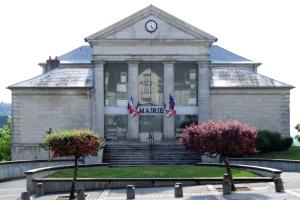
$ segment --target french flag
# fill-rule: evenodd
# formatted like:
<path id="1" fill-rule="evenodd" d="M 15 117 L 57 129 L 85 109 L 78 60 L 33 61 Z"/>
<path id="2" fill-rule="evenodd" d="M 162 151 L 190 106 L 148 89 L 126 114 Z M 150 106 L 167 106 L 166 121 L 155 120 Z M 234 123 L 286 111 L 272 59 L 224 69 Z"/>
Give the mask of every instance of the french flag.
<path id="1" fill-rule="evenodd" d="M 139 112 L 140 104 L 138 100 L 135 110 L 135 115 L 139 115 Z"/>
<path id="2" fill-rule="evenodd" d="M 167 115 L 169 118 L 171 116 L 175 116 L 176 115 L 175 100 L 170 93 L 169 100 L 169 111 Z"/>
<path id="3" fill-rule="evenodd" d="M 133 101 L 132 96 L 130 100 L 128 103 L 128 113 L 131 114 L 134 112 L 133 105 Z"/>

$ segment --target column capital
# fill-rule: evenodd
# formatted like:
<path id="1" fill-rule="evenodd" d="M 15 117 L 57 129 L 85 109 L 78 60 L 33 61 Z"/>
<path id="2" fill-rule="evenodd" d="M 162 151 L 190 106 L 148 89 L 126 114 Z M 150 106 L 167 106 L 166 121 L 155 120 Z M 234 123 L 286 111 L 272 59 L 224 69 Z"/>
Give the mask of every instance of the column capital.
<path id="1" fill-rule="evenodd" d="M 96 65 L 104 65 L 106 62 L 107 61 L 101 60 L 95 60 L 92 62 Z"/>
<path id="2" fill-rule="evenodd" d="M 201 67 L 205 67 L 210 66 L 208 65 L 212 62 L 208 60 L 199 60 L 201 61 L 197 61 L 198 66 Z"/>
<path id="3" fill-rule="evenodd" d="M 161 62 L 165 65 L 173 65 L 177 62 L 174 60 L 166 60 Z"/>
<path id="4" fill-rule="evenodd" d="M 127 60 L 126 62 L 128 65 L 132 64 L 133 65 L 137 65 L 141 62 L 137 60 Z"/>

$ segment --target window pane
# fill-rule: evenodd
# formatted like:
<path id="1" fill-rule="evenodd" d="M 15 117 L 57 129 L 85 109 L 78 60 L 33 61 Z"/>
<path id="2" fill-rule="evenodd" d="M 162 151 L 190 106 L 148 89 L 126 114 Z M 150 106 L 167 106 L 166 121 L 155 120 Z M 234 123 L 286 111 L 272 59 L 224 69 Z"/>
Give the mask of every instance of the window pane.
<path id="1" fill-rule="evenodd" d="M 160 63 L 141 63 L 139 66 L 139 100 L 141 105 L 162 105 L 163 101 L 163 65 Z"/>
<path id="2" fill-rule="evenodd" d="M 139 132 L 158 132 L 162 133 L 163 131 L 163 115 L 140 115 L 139 118 Z"/>
<path id="3" fill-rule="evenodd" d="M 174 96 L 176 100 L 177 105 L 186 106 L 197 106 L 197 92 L 198 88 L 197 73 L 197 65 L 192 63 L 176 63 L 174 69 Z"/>
<path id="4" fill-rule="evenodd" d="M 175 133 L 176 135 L 181 134 L 181 131 L 187 126 L 191 125 L 192 123 L 197 124 L 198 124 L 198 116 L 196 115 L 176 115 L 175 120 Z"/>
<path id="5" fill-rule="evenodd" d="M 127 103 L 122 103 L 128 101 L 127 91 L 128 83 L 127 85 L 128 75 L 128 69 L 127 64 L 123 63 L 107 63 L 105 66 L 104 72 L 105 76 L 104 86 L 105 94 L 105 106 L 127 106 Z"/>
<path id="6" fill-rule="evenodd" d="M 105 115 L 105 137 L 112 139 L 124 139 L 127 137 L 128 123 L 128 115 Z"/>

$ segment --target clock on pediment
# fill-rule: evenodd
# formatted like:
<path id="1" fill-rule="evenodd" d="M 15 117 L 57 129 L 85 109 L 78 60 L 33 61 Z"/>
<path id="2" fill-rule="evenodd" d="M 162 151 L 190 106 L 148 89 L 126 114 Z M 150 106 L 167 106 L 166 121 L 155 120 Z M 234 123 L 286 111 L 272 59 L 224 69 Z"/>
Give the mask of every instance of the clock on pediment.
<path id="1" fill-rule="evenodd" d="M 158 26 L 157 25 L 156 21 L 152 20 L 148 20 L 145 24 L 145 28 L 148 32 L 152 33 L 156 31 Z"/>

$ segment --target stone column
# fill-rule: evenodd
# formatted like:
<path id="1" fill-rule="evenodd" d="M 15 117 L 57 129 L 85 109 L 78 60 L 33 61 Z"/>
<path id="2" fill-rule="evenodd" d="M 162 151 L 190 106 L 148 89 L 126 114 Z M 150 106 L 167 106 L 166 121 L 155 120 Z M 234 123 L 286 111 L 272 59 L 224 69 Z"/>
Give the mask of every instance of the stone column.
<path id="1" fill-rule="evenodd" d="M 162 63 L 164 64 L 164 100 L 168 107 L 169 99 L 169 95 L 171 94 L 174 98 L 174 63 L 176 62 L 170 61 Z M 163 138 L 166 139 L 171 139 L 175 138 L 174 127 L 174 117 L 167 117 L 164 113 L 163 124 L 164 135 Z"/>
<path id="2" fill-rule="evenodd" d="M 138 61 L 128 61 L 128 98 L 129 100 L 132 96 L 134 103 L 134 105 L 135 107 L 138 101 L 138 90 L 139 86 L 138 71 Z M 128 117 L 128 133 L 127 138 L 130 139 L 138 139 L 139 137 L 139 118 L 138 116 L 134 117 L 131 117 L 129 114 Z"/>
<path id="3" fill-rule="evenodd" d="M 198 123 L 200 124 L 209 120 L 210 118 L 210 76 L 209 61 L 199 61 L 198 64 Z"/>
<path id="4" fill-rule="evenodd" d="M 94 87 L 93 116 L 93 130 L 98 133 L 99 133 L 101 137 L 104 137 L 104 62 L 100 61 L 95 61 L 94 73 Z"/>

